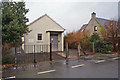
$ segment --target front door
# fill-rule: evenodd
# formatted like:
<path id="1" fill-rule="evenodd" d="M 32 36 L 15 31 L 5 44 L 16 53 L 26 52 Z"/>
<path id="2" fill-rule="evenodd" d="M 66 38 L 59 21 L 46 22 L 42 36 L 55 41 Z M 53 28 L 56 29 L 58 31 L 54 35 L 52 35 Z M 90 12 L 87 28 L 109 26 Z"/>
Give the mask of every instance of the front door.
<path id="1" fill-rule="evenodd" d="M 52 51 L 57 51 L 58 49 L 58 34 L 51 34 L 50 37 L 50 41 L 52 44 Z"/>

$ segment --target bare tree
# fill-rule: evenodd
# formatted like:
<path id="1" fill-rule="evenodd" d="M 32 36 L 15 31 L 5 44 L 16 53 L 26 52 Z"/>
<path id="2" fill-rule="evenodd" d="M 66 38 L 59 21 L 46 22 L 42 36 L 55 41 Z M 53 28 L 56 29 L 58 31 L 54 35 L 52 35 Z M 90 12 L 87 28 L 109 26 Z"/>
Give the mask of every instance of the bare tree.
<path id="1" fill-rule="evenodd" d="M 120 17 L 118 20 L 118 50 L 120 53 Z"/>
<path id="2" fill-rule="evenodd" d="M 106 24 L 105 30 L 106 32 L 106 36 L 104 38 L 105 40 L 113 42 L 112 43 L 113 47 L 113 51 L 117 51 L 118 49 L 118 31 L 119 33 L 118 28 L 118 22 L 113 20 L 109 22 L 107 26 Z"/>

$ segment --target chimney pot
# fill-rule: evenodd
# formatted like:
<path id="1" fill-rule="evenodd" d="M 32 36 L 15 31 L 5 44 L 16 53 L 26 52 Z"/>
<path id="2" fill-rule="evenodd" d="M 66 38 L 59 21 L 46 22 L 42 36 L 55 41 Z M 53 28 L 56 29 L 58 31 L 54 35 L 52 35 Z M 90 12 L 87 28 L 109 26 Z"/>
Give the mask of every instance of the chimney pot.
<path id="1" fill-rule="evenodd" d="M 96 13 L 94 12 L 91 14 L 92 18 L 96 18 Z"/>

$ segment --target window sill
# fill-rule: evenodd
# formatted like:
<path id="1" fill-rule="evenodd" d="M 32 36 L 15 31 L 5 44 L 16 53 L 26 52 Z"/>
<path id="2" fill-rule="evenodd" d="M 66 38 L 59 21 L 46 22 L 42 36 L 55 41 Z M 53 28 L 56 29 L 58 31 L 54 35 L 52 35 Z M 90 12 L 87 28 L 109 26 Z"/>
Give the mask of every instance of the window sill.
<path id="1" fill-rule="evenodd" d="M 39 41 L 36 42 L 38 43 L 43 43 L 43 40 L 39 40 Z"/>

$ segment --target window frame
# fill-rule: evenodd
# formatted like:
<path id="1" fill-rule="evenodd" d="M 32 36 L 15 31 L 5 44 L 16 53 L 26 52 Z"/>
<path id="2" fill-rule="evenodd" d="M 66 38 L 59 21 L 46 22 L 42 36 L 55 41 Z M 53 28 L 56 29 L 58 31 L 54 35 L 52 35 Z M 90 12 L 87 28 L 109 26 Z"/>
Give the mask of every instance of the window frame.
<path id="1" fill-rule="evenodd" d="M 94 31 L 97 31 L 97 26 L 94 26 Z"/>
<path id="2" fill-rule="evenodd" d="M 38 41 L 42 40 L 42 34 L 40 33 L 37 34 L 37 39 Z"/>

